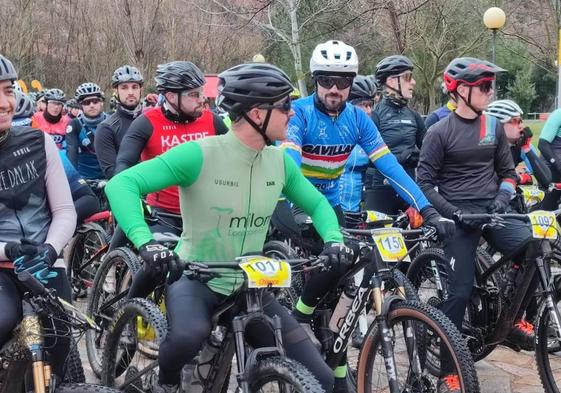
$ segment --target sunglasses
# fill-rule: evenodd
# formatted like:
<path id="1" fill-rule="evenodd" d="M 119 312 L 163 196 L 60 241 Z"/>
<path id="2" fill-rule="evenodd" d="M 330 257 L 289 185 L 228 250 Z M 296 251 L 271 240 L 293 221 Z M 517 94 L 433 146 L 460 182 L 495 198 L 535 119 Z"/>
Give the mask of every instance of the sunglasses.
<path id="1" fill-rule="evenodd" d="M 485 81 L 481 83 L 477 85 L 476 85 L 482 93 L 487 93 L 491 91 L 493 87 L 493 81 Z"/>
<path id="2" fill-rule="evenodd" d="M 94 105 L 99 103 L 102 102 L 100 99 L 89 99 L 82 101 L 82 103 L 83 106 L 87 106 L 93 104 L 95 104 Z"/>
<path id="3" fill-rule="evenodd" d="M 277 109 L 285 113 L 289 113 L 291 110 L 292 102 L 289 96 L 287 99 L 279 103 L 275 104 L 270 104 L 262 105 L 258 106 L 258 108 L 263 109 Z"/>
<path id="4" fill-rule="evenodd" d="M 331 89 L 335 85 L 337 89 L 342 90 L 348 88 L 352 85 L 353 79 L 352 77 L 337 77 L 325 75 L 320 75 L 316 77 L 316 79 L 319 85 L 327 89 Z"/>
<path id="5" fill-rule="evenodd" d="M 365 100 L 354 103 L 356 106 L 360 106 L 368 108 L 372 108 L 374 105 L 374 104 L 373 100 Z"/>

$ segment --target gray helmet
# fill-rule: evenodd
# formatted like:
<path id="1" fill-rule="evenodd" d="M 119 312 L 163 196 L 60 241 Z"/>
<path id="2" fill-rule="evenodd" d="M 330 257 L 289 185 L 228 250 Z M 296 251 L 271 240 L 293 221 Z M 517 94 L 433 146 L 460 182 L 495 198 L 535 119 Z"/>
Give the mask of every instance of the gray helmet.
<path id="1" fill-rule="evenodd" d="M 54 101 L 63 103 L 66 101 L 66 97 L 64 92 L 60 89 L 54 88 L 46 91 L 44 97 L 47 102 L 50 101 Z"/>
<path id="2" fill-rule="evenodd" d="M 69 108 L 76 108 L 81 109 L 81 107 L 79 103 L 78 103 L 76 99 L 72 98 L 73 99 L 69 99 L 66 103 L 66 107 Z"/>
<path id="3" fill-rule="evenodd" d="M 187 61 L 174 61 L 172 62 L 158 65 L 155 76 L 158 92 L 163 93 L 169 91 L 178 92 L 195 89 L 203 86 L 206 82 L 202 72 L 194 63 Z"/>
<path id="4" fill-rule="evenodd" d="M 261 104 L 271 104 L 277 102 L 283 98 L 288 96 L 294 89 L 288 76 L 280 69 L 272 65 L 265 63 L 249 63 L 235 66 L 219 74 L 218 94 L 217 105 L 226 112 L 233 114 L 241 114 L 255 106 Z"/>
<path id="5" fill-rule="evenodd" d="M 2 55 L 0 55 L 0 81 L 9 80 L 13 82 L 14 81 L 18 79 L 17 71 L 16 70 L 10 60 L 9 60 Z"/>
<path id="6" fill-rule="evenodd" d="M 483 80 L 493 80 L 497 73 L 507 71 L 488 61 L 469 57 L 453 59 L 445 69 L 443 80 L 448 91 L 451 93 L 455 92 L 460 84 L 465 84 L 469 86 L 475 85 Z"/>
<path id="7" fill-rule="evenodd" d="M 351 101 L 358 100 L 369 100 L 373 99 L 377 91 L 376 83 L 372 75 L 357 75 L 354 79 L 353 84 L 350 91 L 349 98 L 347 98 Z"/>
<path id="8" fill-rule="evenodd" d="M 401 55 L 393 55 L 383 59 L 376 65 L 376 69 L 375 76 L 377 81 L 379 85 L 385 84 L 388 77 L 397 75 L 401 74 L 406 71 L 410 71 L 414 68 L 413 64 L 409 58 L 405 56 Z"/>
<path id="9" fill-rule="evenodd" d="M 34 106 L 33 102 L 29 96 L 22 92 L 16 91 L 16 110 L 14 116 L 14 120 L 25 118 L 30 118 L 34 113 Z"/>
<path id="10" fill-rule="evenodd" d="M 142 87 L 143 83 L 143 77 L 138 68 L 130 65 L 125 65 L 116 69 L 113 74 L 111 80 L 111 87 L 116 88 L 120 83 L 134 82 L 139 83 Z"/>
<path id="11" fill-rule="evenodd" d="M 104 100 L 104 95 L 100 87 L 94 83 L 88 82 L 82 84 L 76 89 L 75 96 L 76 100 L 80 103 L 84 98 L 92 96 L 96 96 Z"/>

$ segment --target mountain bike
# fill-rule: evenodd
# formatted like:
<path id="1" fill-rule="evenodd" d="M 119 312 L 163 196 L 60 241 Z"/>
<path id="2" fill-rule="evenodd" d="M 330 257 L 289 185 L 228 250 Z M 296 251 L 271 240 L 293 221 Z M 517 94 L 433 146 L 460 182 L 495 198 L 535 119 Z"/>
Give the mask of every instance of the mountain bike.
<path id="1" fill-rule="evenodd" d="M 416 291 L 397 267 L 408 255 L 404 237 L 418 236 L 418 242 L 434 239 L 435 229 L 403 230 L 396 228 L 364 230 L 347 228 L 346 232 L 359 236 L 360 254 L 356 263 L 339 281 L 338 285 L 324 297 L 314 313 L 313 328 L 320 342 L 328 365 L 334 368 L 341 365 L 346 355 L 346 347 L 363 309 L 372 308 L 375 318 L 368 330 L 361 347 L 355 377 L 351 370 L 350 383 L 355 384 L 359 393 L 383 392 L 436 392 L 437 380 L 429 371 L 427 363 L 428 349 L 433 345 L 441 345 L 452 352 L 453 369 L 459 375 L 461 392 L 479 392 L 479 385 L 472 358 L 461 335 L 449 319 L 437 309 L 417 301 Z M 350 307 L 340 316 L 336 311 L 344 296 L 350 299 Z M 364 269 L 363 279 L 359 286 L 355 288 L 352 278 L 356 272 Z"/>
<path id="2" fill-rule="evenodd" d="M 97 328 L 96 324 L 71 304 L 56 296 L 55 290 L 46 288 L 28 272 L 18 273 L 18 278 L 25 288 L 22 304 L 23 315 L 22 320 L 15 329 L 12 338 L 0 348 L 0 393 L 28 392 L 43 393 L 47 392 L 64 393 L 116 393 L 117 390 L 101 386 L 75 382 L 85 382 L 84 373 L 75 340 L 82 335 L 84 331 Z M 63 321 L 72 335 L 70 351 L 65 364 L 66 372 L 62 381 L 56 379 L 56 375 L 52 374 L 49 362 L 49 350 L 44 343 L 44 337 L 66 337 L 68 332 L 59 332 L 48 324 L 42 324 L 45 319 Z"/>
<path id="3" fill-rule="evenodd" d="M 296 361 L 287 358 L 283 349 L 280 316 L 270 317 L 264 313 L 263 295 L 271 288 L 287 287 L 291 283 L 291 269 L 311 261 L 307 259 L 286 261 L 276 260 L 260 256 L 239 257 L 234 262 L 209 262 L 205 264 L 189 262 L 185 274 L 191 279 L 206 282 L 211 279 L 244 272 L 244 284 L 223 302 L 212 316 L 213 333 L 191 366 L 183 369 L 182 392 L 227 392 L 234 355 L 237 367 L 236 379 L 239 391 L 244 392 L 262 391 L 266 386 L 277 385 L 282 391 L 301 392 L 323 392 L 321 385 L 307 369 Z M 117 387 L 122 390 L 133 392 L 150 391 L 157 377 L 158 361 L 146 356 L 139 349 L 138 321 L 150 326 L 158 343 L 162 341 L 167 331 L 167 323 L 157 304 L 163 293 L 163 287 L 158 287 L 156 302 L 144 299 L 131 299 L 120 306 L 110 327 L 104 351 L 102 380 L 105 385 Z M 246 337 L 246 329 L 253 321 L 263 324 L 262 334 L 271 336 L 274 344 L 268 347 L 252 347 L 250 338 Z M 317 267 L 324 263 L 319 260 Z"/>
<path id="4" fill-rule="evenodd" d="M 485 225 L 502 225 L 504 218 L 520 219 L 529 223 L 532 227 L 532 236 L 527 245 L 520 245 L 525 253 L 524 262 L 513 272 L 512 257 L 522 250 L 515 250 L 496 261 L 478 249 L 476 261 L 476 273 L 472 297 L 464 318 L 462 329 L 475 360 L 480 360 L 486 356 L 498 345 L 504 343 L 513 326 L 515 319 L 525 310 L 525 306 L 533 296 L 538 298 L 538 310 L 535 326 L 535 355 L 540 378 L 546 392 L 559 392 L 559 384 L 561 377 L 556 371 L 561 365 L 561 321 L 558 302 L 561 301 L 561 293 L 556 290 L 550 267 L 554 257 L 554 249 L 558 248 L 560 240 L 557 218 L 561 213 L 561 209 L 553 212 L 537 211 L 526 214 L 464 214 L 462 218 L 481 221 Z M 448 262 L 442 251 L 426 250 L 413 260 L 408 276 L 421 293 L 426 292 L 430 303 L 436 306 L 447 297 L 446 267 Z M 504 274 L 505 270 L 515 274 Z"/>

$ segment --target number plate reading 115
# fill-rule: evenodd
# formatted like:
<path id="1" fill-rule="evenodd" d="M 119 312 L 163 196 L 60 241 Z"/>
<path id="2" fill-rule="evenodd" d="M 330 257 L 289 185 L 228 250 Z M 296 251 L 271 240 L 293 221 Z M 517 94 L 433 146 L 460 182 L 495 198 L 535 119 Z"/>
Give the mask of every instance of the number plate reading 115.
<path id="1" fill-rule="evenodd" d="M 532 233 L 534 238 L 541 239 L 557 239 L 558 235 L 558 228 L 555 215 L 553 212 L 543 211 L 536 211 L 528 214 L 532 225 Z"/>
<path id="2" fill-rule="evenodd" d="M 248 279 L 248 288 L 287 287 L 291 287 L 291 266 L 286 261 L 278 260 L 260 256 L 256 257 L 252 256 L 250 257 L 242 257 L 239 266 L 245 273 Z"/>
<path id="3" fill-rule="evenodd" d="M 372 235 L 372 236 L 383 261 L 388 262 L 397 262 L 403 260 L 409 260 L 407 253 L 407 249 L 401 232 L 397 230 L 387 230 L 389 231 L 377 232 Z"/>

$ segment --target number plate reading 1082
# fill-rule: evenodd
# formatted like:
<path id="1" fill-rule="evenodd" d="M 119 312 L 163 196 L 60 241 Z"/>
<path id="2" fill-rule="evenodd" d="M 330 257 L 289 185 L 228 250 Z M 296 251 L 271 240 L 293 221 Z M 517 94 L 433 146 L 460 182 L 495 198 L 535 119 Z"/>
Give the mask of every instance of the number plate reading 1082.
<path id="1" fill-rule="evenodd" d="M 372 236 L 383 261 L 388 262 L 397 262 L 403 260 L 408 260 L 407 249 L 402 234 L 396 230 L 388 230 L 390 231 L 376 232 Z"/>
<path id="2" fill-rule="evenodd" d="M 534 238 L 543 239 L 557 239 L 558 235 L 558 227 L 555 214 L 553 212 L 543 211 L 536 211 L 528 214 L 532 225 L 532 233 Z"/>
<path id="3" fill-rule="evenodd" d="M 248 288 L 281 287 L 291 287 L 291 265 L 285 261 L 259 256 L 241 258 L 239 266 L 245 273 L 248 279 Z"/>

